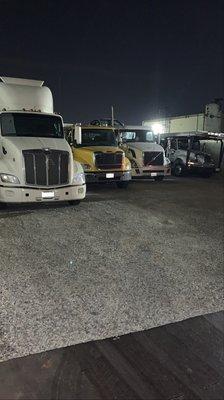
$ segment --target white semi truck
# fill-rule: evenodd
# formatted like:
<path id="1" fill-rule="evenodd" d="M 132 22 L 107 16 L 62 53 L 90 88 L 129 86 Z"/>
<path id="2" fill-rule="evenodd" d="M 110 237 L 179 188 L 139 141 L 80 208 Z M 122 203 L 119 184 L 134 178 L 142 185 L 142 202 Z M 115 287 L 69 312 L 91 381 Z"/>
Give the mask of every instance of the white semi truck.
<path id="1" fill-rule="evenodd" d="M 120 140 L 121 146 L 125 153 L 126 157 L 130 160 L 132 168 L 132 178 L 152 178 L 156 181 L 162 181 L 164 177 L 171 174 L 170 160 L 166 156 L 163 147 L 157 143 L 153 132 L 146 127 L 140 126 L 125 126 L 118 129 L 118 133 Z"/>
<path id="2" fill-rule="evenodd" d="M 73 160 L 71 148 L 64 137 L 62 116 L 53 113 L 53 101 L 52 94 L 49 88 L 44 86 L 42 81 L 5 77 L 1 77 L 0 90 L 0 205 L 11 203 L 52 202 L 67 201 L 71 204 L 77 204 L 85 197 L 86 191 L 85 177 L 81 164 Z"/>

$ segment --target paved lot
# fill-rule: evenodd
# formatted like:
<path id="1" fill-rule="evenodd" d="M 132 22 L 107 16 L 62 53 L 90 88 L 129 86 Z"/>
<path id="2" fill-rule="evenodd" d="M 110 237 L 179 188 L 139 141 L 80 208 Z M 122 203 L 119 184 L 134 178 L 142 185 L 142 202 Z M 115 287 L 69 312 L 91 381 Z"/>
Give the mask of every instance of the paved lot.
<path id="1" fill-rule="evenodd" d="M 0 243 L 1 247 L 0 270 L 1 291 L 0 324 L 1 331 L 0 356 L 2 360 L 95 339 L 104 338 L 144 329 L 222 309 L 223 283 L 223 188 L 220 178 L 206 179 L 197 178 L 170 179 L 163 183 L 147 182 L 133 182 L 127 190 L 119 190 L 114 187 L 92 187 L 87 198 L 79 207 L 68 207 L 64 205 L 50 206 L 14 207 L 0 212 Z"/>
<path id="2" fill-rule="evenodd" d="M 217 312 L 158 327 L 113 338 L 85 343 L 58 349 L 11 360 L 0 363 L 0 400 L 50 400 L 54 399 L 61 400 L 69 399 L 82 400 L 169 400 L 223 400 L 224 386 L 224 361 L 223 357 L 224 349 L 223 335 L 224 331 L 224 312 Z"/>

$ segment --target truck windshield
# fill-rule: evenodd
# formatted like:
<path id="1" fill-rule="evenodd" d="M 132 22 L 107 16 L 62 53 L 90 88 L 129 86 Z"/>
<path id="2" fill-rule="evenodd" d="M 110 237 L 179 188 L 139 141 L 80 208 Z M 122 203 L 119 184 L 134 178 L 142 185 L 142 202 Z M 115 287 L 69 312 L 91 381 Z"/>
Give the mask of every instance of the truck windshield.
<path id="1" fill-rule="evenodd" d="M 122 138 L 124 142 L 154 142 L 155 140 L 153 132 L 145 130 L 131 130 L 129 131 L 123 131 L 122 134 Z"/>
<path id="2" fill-rule="evenodd" d="M 64 138 L 62 123 L 61 118 L 56 116 L 42 115 L 38 114 L 12 113 L 5 113 L 1 115 L 1 130 L 2 136 L 18 137 L 36 137 L 59 138 Z"/>
<path id="3" fill-rule="evenodd" d="M 117 146 L 117 141 L 114 133 L 112 130 L 94 129 L 82 129 L 82 144 L 77 146 L 79 147 L 96 146 Z"/>

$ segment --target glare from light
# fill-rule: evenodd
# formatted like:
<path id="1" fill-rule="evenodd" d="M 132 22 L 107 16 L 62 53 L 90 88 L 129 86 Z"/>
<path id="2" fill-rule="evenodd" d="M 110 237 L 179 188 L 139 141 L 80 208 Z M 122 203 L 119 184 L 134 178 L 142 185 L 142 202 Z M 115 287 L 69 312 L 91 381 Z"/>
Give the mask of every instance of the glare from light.
<path id="1" fill-rule="evenodd" d="M 163 125 L 159 123 L 155 123 L 152 125 L 152 129 L 153 133 L 159 135 L 157 134 L 162 134 L 164 132 Z"/>

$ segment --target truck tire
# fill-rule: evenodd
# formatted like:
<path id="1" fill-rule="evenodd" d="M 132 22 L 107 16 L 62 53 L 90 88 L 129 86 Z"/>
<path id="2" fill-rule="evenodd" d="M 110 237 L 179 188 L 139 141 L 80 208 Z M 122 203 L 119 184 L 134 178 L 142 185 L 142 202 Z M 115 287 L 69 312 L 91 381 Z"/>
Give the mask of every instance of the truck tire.
<path id="1" fill-rule="evenodd" d="M 68 205 L 75 206 L 80 204 L 80 200 L 71 200 L 67 202 L 70 204 Z"/>
<path id="2" fill-rule="evenodd" d="M 174 163 L 173 170 L 173 174 L 178 177 L 183 176 L 185 172 L 185 167 L 182 161 L 177 161 Z"/>
<path id="3" fill-rule="evenodd" d="M 158 176 L 153 179 L 156 181 L 163 181 L 164 177 L 165 176 Z"/>
<path id="4" fill-rule="evenodd" d="M 129 183 L 128 181 L 118 181 L 120 182 L 116 182 L 118 188 L 123 189 L 127 188 Z"/>
<path id="5" fill-rule="evenodd" d="M 7 208 L 7 203 L 4 203 L 0 202 L 0 210 L 3 210 Z"/>

